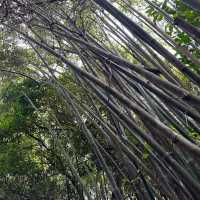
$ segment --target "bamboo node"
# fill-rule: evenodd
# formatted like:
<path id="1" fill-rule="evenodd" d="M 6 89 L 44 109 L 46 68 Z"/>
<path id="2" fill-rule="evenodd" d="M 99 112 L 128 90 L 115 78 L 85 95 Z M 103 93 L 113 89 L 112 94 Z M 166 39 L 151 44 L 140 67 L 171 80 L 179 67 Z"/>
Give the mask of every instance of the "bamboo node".
<path id="1" fill-rule="evenodd" d="M 189 92 L 184 92 L 182 98 L 184 100 L 188 100 L 190 96 Z"/>
<path id="2" fill-rule="evenodd" d="M 179 136 L 175 135 L 174 136 L 172 139 L 172 144 L 177 144 L 178 142 L 178 137 Z"/>
<path id="3" fill-rule="evenodd" d="M 162 158 L 165 160 L 173 155 L 173 154 L 172 150 L 171 152 L 166 152 L 165 156 Z"/>
<path id="4" fill-rule="evenodd" d="M 189 164 L 193 163 L 193 159 L 192 158 L 185 161 L 187 162 L 185 163 Z"/>
<path id="5" fill-rule="evenodd" d="M 181 71 L 184 73 L 188 72 L 188 67 L 183 67 L 182 66 Z"/>

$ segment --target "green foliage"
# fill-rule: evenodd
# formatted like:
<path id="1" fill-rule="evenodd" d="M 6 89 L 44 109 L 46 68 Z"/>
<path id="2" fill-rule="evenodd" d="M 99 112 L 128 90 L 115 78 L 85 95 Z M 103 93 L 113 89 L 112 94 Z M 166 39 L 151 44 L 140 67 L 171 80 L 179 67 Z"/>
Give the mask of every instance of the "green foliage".
<path id="1" fill-rule="evenodd" d="M 193 10 L 192 10 L 184 4 L 179 0 L 174 0 L 173 2 L 173 6 L 166 1 L 166 3 L 164 4 L 158 0 L 154 0 L 156 1 L 153 1 L 158 8 L 162 10 L 165 14 L 170 16 L 172 19 L 176 19 L 178 17 L 182 19 L 191 25 L 199 29 L 200 25 L 200 17 L 198 12 Z M 170 23 L 162 23 L 164 24 L 165 32 L 174 39 L 175 42 L 182 47 L 188 49 L 192 54 L 192 55 L 198 59 L 200 58 L 200 52 L 198 48 L 195 47 L 199 45 L 188 35 L 188 34 L 182 31 Z M 148 6 L 146 10 L 147 14 L 152 17 L 154 22 L 159 22 L 164 20 L 164 15 L 156 9 L 150 6 Z M 200 71 L 198 66 L 185 56 L 180 53 L 181 52 L 176 52 L 176 54 L 177 58 L 187 66 L 189 66 L 198 73 L 200 74 Z"/>
<path id="2" fill-rule="evenodd" d="M 181 90 L 181 87 L 194 90 L 193 83 L 178 68 L 185 69 L 178 64 L 175 70 L 176 59 L 164 53 L 164 48 L 149 37 L 144 38 L 139 32 L 144 33 L 141 28 L 129 29 L 128 24 L 134 27 L 134 23 L 129 22 L 123 15 L 124 14 L 133 18 L 142 29 L 144 24 L 141 20 L 141 16 L 134 13 L 125 1 L 117 0 L 110 1 L 120 10 L 122 15 L 110 5 L 111 10 L 115 10 L 116 15 L 104 10 L 99 1 L 93 4 L 89 1 L 60 1 L 52 6 L 52 1 L 47 4 L 39 2 L 29 26 L 22 24 L 19 28 L 31 37 L 38 42 L 28 41 L 24 47 L 13 35 L 11 44 L 5 40 L 1 45 L 0 53 L 2 69 L 12 70 L 13 75 L 2 76 L 0 98 L 0 199 L 22 199 L 45 200 L 84 199 L 88 191 L 92 198 L 101 199 L 114 199 L 118 189 L 125 196 L 117 199 L 173 199 L 179 196 L 187 198 L 199 189 L 196 175 L 188 176 L 190 172 L 195 174 L 198 163 L 190 166 L 190 156 L 196 158 L 199 152 L 195 145 L 199 141 L 198 128 L 199 114 L 192 108 L 197 108 L 199 101 L 186 90 Z M 174 39 L 178 45 L 191 51 L 195 57 L 199 57 L 198 44 L 193 39 L 170 23 L 164 22 L 164 12 L 173 19 L 179 17 L 198 28 L 198 17 L 179 1 L 174 1 L 173 7 L 168 1 L 154 1 L 163 12 L 163 14 L 148 6 L 147 12 L 153 19 L 154 25 L 158 22 L 164 26 L 167 34 Z M 176 56 L 186 65 L 198 72 L 198 66 L 194 65 L 188 58 L 177 52 Z M 121 30 L 110 23 L 106 16 L 115 21 Z M 136 5 L 140 0 L 129 0 L 130 5 Z M 171 64 L 164 62 L 157 53 L 171 62 Z M 32 9 L 29 14 L 25 14 L 24 18 L 32 18 Z M 181 83 L 179 88 L 171 79 L 175 79 Z M 65 59 L 75 64 L 79 69 L 70 64 L 66 64 Z M 20 7 L 13 14 L 24 12 Z M 29 49 L 26 45 L 31 44 L 35 48 Z M 151 24 L 146 21 L 145 26 L 150 28 Z M 116 57 L 123 57 L 129 64 Z M 146 73 L 151 66 L 156 68 Z M 189 188 L 190 183 L 194 186 L 194 190 Z M 195 144 L 187 143 L 186 138 Z M 158 72 L 152 77 L 153 70 Z M 138 62 L 142 65 L 130 65 Z M 87 71 L 90 75 L 85 74 L 82 70 Z M 166 77 L 172 83 L 166 82 Z M 86 132 L 86 126 L 91 135 Z M 77 39 L 84 40 L 84 44 Z M 188 76 L 192 79 L 192 72 Z M 99 147 L 98 151 L 95 145 Z"/>
<path id="3" fill-rule="evenodd" d="M 93 163 L 90 158 L 90 147 L 84 134 L 73 115 L 65 105 L 60 96 L 57 96 L 53 88 L 47 85 L 28 79 L 16 79 L 11 82 L 5 83 L 1 91 L 0 120 L 0 179 L 4 180 L 7 176 L 12 177 L 12 182 L 10 178 L 8 183 L 2 183 L 2 188 L 6 193 L 8 189 L 8 185 L 17 184 L 15 181 L 22 176 L 27 177 L 26 186 L 21 183 L 21 187 L 26 187 L 25 191 L 21 191 L 21 188 L 15 188 L 16 192 L 28 195 L 33 195 L 32 199 L 47 198 L 49 192 L 52 199 L 54 195 L 49 191 L 54 191 L 55 195 L 61 195 L 62 191 L 57 186 L 59 183 L 57 176 L 50 178 L 50 174 L 55 173 L 60 173 L 61 177 L 65 176 L 67 168 L 61 162 L 66 162 L 62 154 L 55 149 L 55 142 L 48 127 L 49 125 L 55 132 L 59 133 L 59 138 L 74 162 L 75 162 L 79 173 L 84 180 L 89 181 L 95 168 Z M 78 99 L 82 99 L 84 96 L 70 74 L 65 74 L 61 77 L 60 81 L 67 86 Z M 95 127 L 89 123 L 88 125 L 94 134 L 96 131 Z M 35 184 L 34 181 L 36 174 L 40 180 Z M 54 117 L 54 114 L 59 122 L 59 127 Z M 41 141 L 49 147 L 45 149 Z M 44 173 L 47 175 L 45 180 L 42 179 Z M 14 199 L 18 195 L 12 193 Z M 62 182 L 61 187 L 65 189 Z M 62 197 L 54 197 L 54 199 L 60 198 Z M 59 128 L 60 124 L 62 128 Z"/>

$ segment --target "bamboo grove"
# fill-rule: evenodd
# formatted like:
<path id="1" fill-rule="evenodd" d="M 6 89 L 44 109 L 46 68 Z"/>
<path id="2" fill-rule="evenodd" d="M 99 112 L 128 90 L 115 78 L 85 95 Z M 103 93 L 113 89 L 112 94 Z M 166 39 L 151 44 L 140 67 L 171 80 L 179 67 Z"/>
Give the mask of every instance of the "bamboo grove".
<path id="1" fill-rule="evenodd" d="M 67 107 L 80 127 L 95 159 L 96 174 L 88 185 L 83 181 L 64 146 L 59 134 L 55 135 L 50 122 L 45 124 L 47 131 L 52 135 L 56 151 L 63 155 L 64 162 L 68 165 L 75 180 L 78 184 L 76 199 L 136 199 L 140 200 L 151 199 L 169 199 L 178 200 L 199 199 L 200 189 L 200 106 L 200 75 L 199 70 L 200 60 L 192 54 L 190 50 L 181 46 L 168 34 L 161 28 L 168 22 L 171 27 L 189 36 L 194 50 L 199 52 L 200 30 L 180 17 L 173 17 L 154 1 L 144 0 L 143 4 L 151 8 L 164 18 L 161 25 L 156 23 L 142 11 L 137 9 L 134 1 L 128 0 L 109 1 L 105 0 L 48 0 L 44 1 L 34 0 L 1 0 L 0 7 L 1 33 L 10 34 L 30 49 L 38 61 L 37 65 L 29 63 L 26 67 L 17 70 L 13 69 L 0 69 L 1 73 L 10 73 L 28 78 L 40 83 L 49 85 L 59 97 L 63 107 Z M 70 72 L 76 85 L 87 100 L 83 101 L 72 91 L 58 79 L 66 72 Z M 200 12 L 200 1 L 179 1 L 193 12 Z M 195 67 L 183 62 L 177 57 L 176 53 L 188 59 Z M 98 131 L 98 137 L 88 126 L 87 121 L 91 122 Z M 29 96 L 24 94 L 35 111 L 39 110 Z M 59 131 L 63 131 L 58 118 L 54 115 Z M 170 0 L 164 3 L 173 5 L 177 1 Z M 49 58 L 53 59 L 53 65 Z"/>

